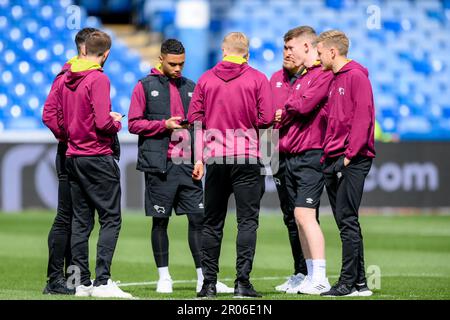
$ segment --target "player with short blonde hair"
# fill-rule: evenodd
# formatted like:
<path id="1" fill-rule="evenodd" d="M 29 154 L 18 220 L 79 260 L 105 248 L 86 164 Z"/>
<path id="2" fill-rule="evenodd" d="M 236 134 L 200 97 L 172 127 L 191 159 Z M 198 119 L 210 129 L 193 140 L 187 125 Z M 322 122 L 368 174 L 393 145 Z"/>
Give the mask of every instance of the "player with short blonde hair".
<path id="1" fill-rule="evenodd" d="M 325 135 L 323 165 L 327 192 L 336 222 L 339 228 L 342 245 L 342 267 L 339 281 L 327 292 L 321 294 L 325 296 L 368 296 L 372 294 L 367 285 L 364 266 L 363 240 L 358 216 L 358 212 L 362 197 L 365 178 L 368 174 L 375 156 L 374 141 L 375 112 L 373 95 L 367 69 L 358 63 L 347 58 L 349 43 L 347 36 L 343 32 L 336 30 L 332 30 L 322 33 L 317 40 L 317 47 L 320 59 L 324 69 L 333 71 L 334 78 L 331 84 L 328 98 L 329 112 L 327 131 Z"/>

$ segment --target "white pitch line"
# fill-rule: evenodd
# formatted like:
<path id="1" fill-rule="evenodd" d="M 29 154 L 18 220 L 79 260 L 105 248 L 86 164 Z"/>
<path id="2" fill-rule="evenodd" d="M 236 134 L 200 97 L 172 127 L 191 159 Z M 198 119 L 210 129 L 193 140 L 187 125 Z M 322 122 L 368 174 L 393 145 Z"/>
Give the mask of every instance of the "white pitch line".
<path id="1" fill-rule="evenodd" d="M 158 281 L 150 281 L 148 282 L 144 282 L 124 283 L 119 283 L 118 286 L 122 287 L 148 285 L 156 285 Z M 289 277 L 262 277 L 260 278 L 252 278 L 252 280 L 262 281 L 275 280 L 286 279 Z M 174 279 L 173 284 L 182 283 L 195 283 L 197 282 L 196 278 L 191 280 L 175 280 Z M 223 281 L 233 281 L 236 279 L 232 278 L 224 278 L 219 280 Z"/>
<path id="2" fill-rule="evenodd" d="M 445 274 L 428 274 L 418 273 L 416 274 L 381 274 L 381 278 L 386 277 L 438 277 L 449 278 L 450 275 Z M 139 286 L 156 285 L 158 281 L 149 281 L 147 282 L 140 282 L 122 283 L 118 283 L 118 286 L 123 287 Z M 257 277 L 255 278 L 251 278 L 252 281 L 261 281 L 280 280 L 284 280 L 289 277 Z M 191 280 L 174 280 L 172 284 L 191 283 L 195 283 L 197 282 L 196 278 Z M 230 281 L 234 282 L 235 278 L 224 278 L 220 281 Z M 328 277 L 332 278 L 336 278 L 340 275 L 329 275 Z"/>

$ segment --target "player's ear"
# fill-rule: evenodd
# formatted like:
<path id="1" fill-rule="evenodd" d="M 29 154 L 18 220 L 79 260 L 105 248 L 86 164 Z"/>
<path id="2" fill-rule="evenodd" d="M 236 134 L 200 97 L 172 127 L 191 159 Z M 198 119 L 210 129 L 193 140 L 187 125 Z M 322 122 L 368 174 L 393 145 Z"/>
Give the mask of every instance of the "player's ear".
<path id="1" fill-rule="evenodd" d="M 103 67 L 107 60 L 109 56 L 110 52 L 110 50 L 108 50 L 103 54 L 102 58 L 102 61 L 100 63 L 101 66 Z"/>
<path id="2" fill-rule="evenodd" d="M 306 42 L 304 42 L 304 52 L 307 53 L 308 53 L 310 49 L 310 45 Z"/>
<path id="3" fill-rule="evenodd" d="M 163 57 L 161 54 L 159 57 L 159 61 L 162 65 L 163 61 Z"/>
<path id="4" fill-rule="evenodd" d="M 86 48 L 85 44 L 80 44 L 79 48 L 80 52 L 81 57 L 82 56 L 86 56 Z"/>
<path id="5" fill-rule="evenodd" d="M 334 48 L 330 48 L 331 59 L 332 58 L 333 60 L 336 56 L 336 49 Z"/>

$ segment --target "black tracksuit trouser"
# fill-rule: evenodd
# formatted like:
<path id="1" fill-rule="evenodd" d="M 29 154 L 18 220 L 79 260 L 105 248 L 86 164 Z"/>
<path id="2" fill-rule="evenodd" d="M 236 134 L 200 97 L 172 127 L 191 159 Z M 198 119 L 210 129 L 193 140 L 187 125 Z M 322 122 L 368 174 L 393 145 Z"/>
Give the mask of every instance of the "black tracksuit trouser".
<path id="1" fill-rule="evenodd" d="M 111 275 L 111 265 L 121 226 L 121 206 L 120 169 L 112 156 L 90 156 L 86 157 L 75 157 L 67 158 L 66 165 L 69 175 L 74 214 L 73 218 L 71 243 L 72 253 L 72 264 L 80 268 L 80 285 L 90 285 L 90 280 L 88 242 L 91 232 L 94 226 L 94 214 L 96 209 L 98 213 L 100 226 L 99 237 L 97 244 L 96 275 L 94 286 L 106 284 Z"/>
<path id="2" fill-rule="evenodd" d="M 364 260 L 363 238 L 359 221 L 359 214 L 358 212 L 362 197 L 365 179 L 369 172 L 372 164 L 372 159 L 358 156 L 352 159 L 350 163 L 346 168 L 343 164 L 344 156 L 337 158 L 330 158 L 325 160 L 323 167 L 325 178 L 325 183 L 330 203 L 340 234 L 342 245 L 342 266 L 339 281 L 352 285 L 366 283 Z"/>
<path id="3" fill-rule="evenodd" d="M 72 201 L 67 171 L 65 167 L 67 144 L 62 142 L 59 142 L 55 162 L 58 181 L 58 198 L 57 213 L 50 231 L 48 235 L 48 248 L 49 254 L 47 272 L 47 277 L 49 282 L 53 282 L 59 279 L 67 276 L 65 271 L 71 264 L 71 249 L 70 245 L 72 218 L 73 214 L 72 207 Z"/>
<path id="4" fill-rule="evenodd" d="M 217 283 L 218 264 L 229 196 L 234 193 L 236 203 L 236 211 L 238 227 L 238 232 L 236 242 L 237 257 L 236 262 L 236 281 L 245 285 L 250 282 L 250 274 L 252 269 L 257 237 L 257 230 L 259 223 L 260 200 L 264 192 L 264 176 L 260 175 L 261 166 L 257 164 L 208 164 L 206 173 L 205 190 L 205 219 L 202 237 L 202 266 L 205 283 Z"/>

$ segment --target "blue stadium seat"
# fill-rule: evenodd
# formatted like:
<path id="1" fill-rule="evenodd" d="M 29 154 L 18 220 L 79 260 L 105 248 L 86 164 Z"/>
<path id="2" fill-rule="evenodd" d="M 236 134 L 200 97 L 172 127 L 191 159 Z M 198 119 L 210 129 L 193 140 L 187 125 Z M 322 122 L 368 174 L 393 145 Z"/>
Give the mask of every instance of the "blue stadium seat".
<path id="1" fill-rule="evenodd" d="M 44 0 L 25 0 L 20 2 L 0 0 L 0 33 L 4 35 L 0 40 L 0 130 L 35 130 L 44 129 L 41 119 L 42 108 L 54 78 L 66 61 L 76 55 L 76 51 L 73 39 L 78 30 L 67 31 L 66 18 L 66 8 L 72 4 L 72 0 L 60 0 L 56 1 Z M 111 64 L 111 70 L 105 68 L 109 74 L 117 105 L 115 109 L 126 114 L 129 106 L 129 99 L 133 88 L 138 79 L 142 78 L 150 69 L 148 65 L 140 63 L 141 59 L 139 55 L 129 50 L 127 46 L 117 40 L 112 33 L 114 45 L 107 67 Z M 81 13 L 81 27 L 87 26 L 102 28 L 99 18 L 87 16 L 86 10 L 82 8 Z M 116 1 L 117 6 L 121 1 Z"/>
<path id="2" fill-rule="evenodd" d="M 103 1 L 101 0 L 81 0 L 80 3 L 86 10 L 94 14 L 99 13 L 100 13 L 101 10 L 103 6 Z"/>
<path id="3" fill-rule="evenodd" d="M 126 12 L 131 10 L 131 2 L 128 0 L 110 0 L 107 2 L 108 8 L 108 10 L 112 12 Z"/>
<path id="4" fill-rule="evenodd" d="M 221 59 L 220 47 L 222 38 L 225 33 L 238 30 L 247 33 L 251 40 L 251 65 L 259 69 L 269 76 L 281 66 L 284 33 L 289 29 L 302 24 L 309 24 L 319 32 L 332 28 L 339 28 L 347 33 L 351 41 L 350 56 L 368 68 L 375 95 L 377 116 L 384 131 L 399 133 L 402 139 L 450 139 L 450 85 L 449 78 L 450 64 L 448 60 L 450 25 L 448 15 L 450 0 L 398 0 L 394 1 L 370 0 L 223 0 L 210 2 L 211 20 L 209 26 L 211 37 L 209 57 L 211 65 Z M 20 1 L 0 0 L 0 66 L 0 131 L 12 128 L 42 128 L 40 117 L 41 108 L 54 76 L 65 62 L 76 54 L 73 40 L 77 30 L 66 32 L 65 20 L 67 7 L 73 4 L 73 0 L 26 0 Z M 110 58 L 104 69 L 111 79 L 111 94 L 114 111 L 127 112 L 127 103 L 136 82 L 150 71 L 150 65 L 140 62 L 140 57 L 112 35 L 114 43 Z M 160 32 L 166 37 L 177 35 L 175 21 L 177 0 L 140 0 L 140 17 L 153 31 Z M 86 9 L 100 11 L 103 7 L 110 11 L 127 10 L 131 1 L 120 0 L 98 1 L 98 0 L 81 1 L 81 26 L 103 27 L 99 18 L 87 16 Z M 368 6 L 379 6 L 382 16 L 380 29 L 367 28 Z"/>
<path id="5" fill-rule="evenodd" d="M 401 137 L 408 137 L 412 138 L 417 139 L 418 136 L 425 134 L 430 134 L 432 131 L 432 127 L 430 122 L 426 118 L 422 117 L 414 116 L 409 117 L 400 118 L 398 126 L 398 131 Z"/>
<path id="6" fill-rule="evenodd" d="M 344 8 L 344 1 L 342 0 L 326 0 L 326 6 L 331 8 L 339 10 Z"/>

